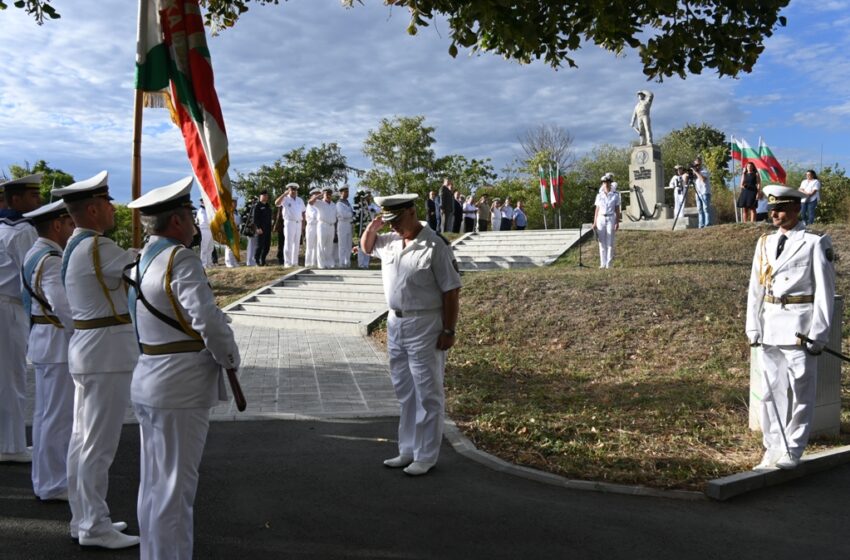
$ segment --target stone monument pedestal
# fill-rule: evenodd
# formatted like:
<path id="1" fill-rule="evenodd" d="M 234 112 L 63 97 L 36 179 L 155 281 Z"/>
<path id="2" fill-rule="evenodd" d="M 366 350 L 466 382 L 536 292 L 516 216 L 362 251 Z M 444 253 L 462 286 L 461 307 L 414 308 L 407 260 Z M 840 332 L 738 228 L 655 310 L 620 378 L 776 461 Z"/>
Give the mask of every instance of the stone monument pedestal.
<path id="1" fill-rule="evenodd" d="M 675 218 L 672 207 L 665 204 L 665 181 L 660 149 L 657 144 L 637 146 L 633 148 L 629 167 L 628 186 L 629 205 L 623 209 L 624 216 L 621 225 L 621 229 L 662 230 L 672 230 Z M 676 230 L 691 227 L 691 218 L 683 214 L 676 222 Z M 626 188 L 620 188 L 621 193 L 625 192 Z"/>

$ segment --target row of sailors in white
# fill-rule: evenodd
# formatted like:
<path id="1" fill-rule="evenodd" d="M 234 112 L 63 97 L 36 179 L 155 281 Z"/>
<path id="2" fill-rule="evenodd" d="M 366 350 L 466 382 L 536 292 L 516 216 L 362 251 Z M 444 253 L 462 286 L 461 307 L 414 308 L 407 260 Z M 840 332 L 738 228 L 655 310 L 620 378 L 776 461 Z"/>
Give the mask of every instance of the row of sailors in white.
<path id="1" fill-rule="evenodd" d="M 139 518 L 143 539 L 142 557 L 191 557 L 191 503 L 197 483 L 197 468 L 206 432 L 208 409 L 222 389 L 220 368 L 238 368 L 239 354 L 223 314 L 217 309 L 199 258 L 182 246 L 190 244 L 194 226 L 188 194 L 191 178 L 165 189 L 168 196 L 185 195 L 182 214 L 172 217 L 170 245 L 175 247 L 163 275 L 159 260 L 150 264 L 152 286 L 144 294 L 165 314 L 176 315 L 196 339 L 191 349 L 181 339 L 159 346 L 161 334 L 170 341 L 181 338 L 168 324 L 150 324 L 142 310 L 136 324 L 142 344 L 136 340 L 123 275 L 138 252 L 122 249 L 103 234 L 114 227 L 114 210 L 108 191 L 107 172 L 53 192 L 63 200 L 0 224 L 0 244 L 6 261 L 0 263 L 1 310 L 3 322 L 2 353 L 13 375 L 0 377 L 3 383 L 11 382 L 13 391 L 2 388 L 3 429 L 0 443 L 11 452 L 0 459 L 26 461 L 22 406 L 23 394 L 15 390 L 18 369 L 24 368 L 27 343 L 19 340 L 33 322 L 28 353 L 36 368 L 36 406 L 33 425 L 33 487 L 41 499 L 68 499 L 71 511 L 70 534 L 84 546 L 123 548 L 139 544 L 139 538 L 123 534 L 128 524 L 111 520 L 106 502 L 109 469 L 117 449 L 124 416 L 132 396 L 142 431 L 142 484 L 140 489 Z M 130 205 L 142 210 L 154 208 L 163 188 L 152 199 L 143 197 Z M 19 180 L 32 189 L 37 207 L 39 175 Z M 32 220 L 41 236 L 35 241 Z M 20 255 L 26 245 L 31 245 L 25 258 Z M 66 211 L 77 226 L 72 230 Z M 13 207 L 23 205 L 13 196 Z M 147 348 L 139 360 L 139 347 Z M 23 279 L 26 296 L 20 294 Z"/>
<path id="2" fill-rule="evenodd" d="M 284 266 L 298 266 L 298 253 L 300 245 L 302 219 L 306 221 L 305 266 L 323 268 L 349 268 L 352 248 L 354 211 L 348 200 L 349 189 L 346 185 L 340 189 L 340 196 L 338 202 L 332 202 L 333 189 L 329 188 L 311 190 L 307 205 L 298 195 L 299 184 L 295 183 L 286 184 L 287 192 L 279 197 L 274 203 L 281 208 L 284 222 Z M 335 233 L 337 238 L 336 248 L 334 242 Z"/>

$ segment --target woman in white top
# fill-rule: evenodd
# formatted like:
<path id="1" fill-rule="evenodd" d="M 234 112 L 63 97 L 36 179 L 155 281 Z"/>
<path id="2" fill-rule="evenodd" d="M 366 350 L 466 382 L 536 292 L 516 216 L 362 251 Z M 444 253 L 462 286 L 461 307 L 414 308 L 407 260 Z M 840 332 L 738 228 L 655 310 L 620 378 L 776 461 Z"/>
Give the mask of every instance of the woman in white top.
<path id="1" fill-rule="evenodd" d="M 501 199 L 495 198 L 491 206 L 491 222 L 493 226 L 493 231 L 499 231 L 501 228 L 501 220 L 502 216 L 501 209 L 502 204 Z"/>
<path id="2" fill-rule="evenodd" d="M 600 268 L 610 269 L 614 253 L 614 239 L 615 233 L 618 229 L 621 218 L 620 193 L 612 188 L 612 179 L 606 175 L 602 177 L 602 186 L 596 197 L 593 227 L 597 234 L 600 258 Z"/>
<path id="3" fill-rule="evenodd" d="M 804 195 L 802 202 L 802 210 L 799 218 L 807 225 L 811 225 L 815 220 L 815 212 L 819 199 L 819 192 L 821 185 L 814 170 L 811 169 L 806 171 L 806 179 L 802 181 L 799 189 Z"/>

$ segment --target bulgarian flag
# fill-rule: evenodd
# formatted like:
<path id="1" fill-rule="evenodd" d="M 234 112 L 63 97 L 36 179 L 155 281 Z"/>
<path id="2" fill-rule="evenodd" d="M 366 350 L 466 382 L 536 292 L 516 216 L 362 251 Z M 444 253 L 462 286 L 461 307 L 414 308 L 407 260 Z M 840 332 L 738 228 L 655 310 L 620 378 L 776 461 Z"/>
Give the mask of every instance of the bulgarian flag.
<path id="1" fill-rule="evenodd" d="M 763 184 L 779 181 L 772 173 L 772 171 L 761 158 L 758 151 L 750 146 L 744 138 L 739 141 L 742 157 L 741 163 L 744 168 L 749 163 L 753 163 L 756 168 L 759 172 L 762 183 Z"/>
<path id="2" fill-rule="evenodd" d="M 198 0 L 140 0 L 135 89 L 145 91 L 145 106 L 169 108 L 173 122 L 181 129 L 190 162 L 201 189 L 206 209 L 210 213 L 211 229 L 214 239 L 229 246 L 239 259 L 239 240 L 233 217 L 234 208 L 228 171 L 229 166 L 228 143 L 221 109 L 214 85 L 213 72 Z"/>
<path id="3" fill-rule="evenodd" d="M 539 166 L 539 180 L 541 201 L 543 205 L 544 209 L 548 209 L 549 205 L 549 198 L 547 186 L 547 180 L 542 166 Z"/>
<path id="4" fill-rule="evenodd" d="M 758 152 L 759 158 L 764 164 L 772 178 L 779 184 L 785 185 L 787 176 L 783 167 L 776 158 L 773 153 L 760 136 L 759 141 L 759 148 Z"/>
<path id="5" fill-rule="evenodd" d="M 734 136 L 731 136 L 731 158 L 740 162 L 742 161 L 743 157 L 742 153 L 743 151 L 741 144 L 736 140 Z"/>

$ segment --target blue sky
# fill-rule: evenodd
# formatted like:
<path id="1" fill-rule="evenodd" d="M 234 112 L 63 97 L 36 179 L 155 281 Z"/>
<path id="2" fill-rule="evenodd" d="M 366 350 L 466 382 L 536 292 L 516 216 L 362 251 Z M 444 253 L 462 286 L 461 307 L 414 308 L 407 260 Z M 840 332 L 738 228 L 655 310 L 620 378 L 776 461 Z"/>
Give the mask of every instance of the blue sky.
<path id="1" fill-rule="evenodd" d="M 361 152 L 364 138 L 386 116 L 423 114 L 435 131 L 437 155 L 462 154 L 470 158 L 491 158 L 497 170 L 519 156 L 518 136 L 540 123 L 554 123 L 571 131 L 578 156 L 603 143 L 626 145 L 637 137 L 628 125 L 638 89 L 654 91 L 653 127 L 656 138 L 689 122 L 708 122 L 755 145 L 761 134 L 781 161 L 819 168 L 822 149 L 824 165 L 847 163 L 850 116 L 850 36 L 850 0 L 795 0 L 782 13 L 789 21 L 770 38 L 753 74 L 722 80 L 711 74 L 646 83 L 636 52 L 619 57 L 589 44 L 576 54 L 579 69 L 554 70 L 540 63 L 523 66 L 492 55 L 461 52 L 455 60 L 448 55 L 448 29 L 442 21 L 413 37 L 406 35 L 407 13 L 374 1 L 347 11 L 338 0 L 290 0 L 278 6 L 253 7 L 234 28 L 209 39 L 218 90 L 230 142 L 231 169 L 247 172 L 298 146 L 337 141 L 353 167 L 368 168 L 371 162 Z M 128 0 L 101 0 L 56 4 L 64 17 L 39 27 L 19 9 L 0 11 L 3 38 L 0 42 L 0 173 L 12 165 L 43 158 L 81 180 L 107 168 L 115 198 L 129 201 L 133 85 L 137 7 Z M 143 158 L 143 192 L 191 173 L 177 128 L 172 126 L 165 111 L 147 110 L 144 115 Z"/>

